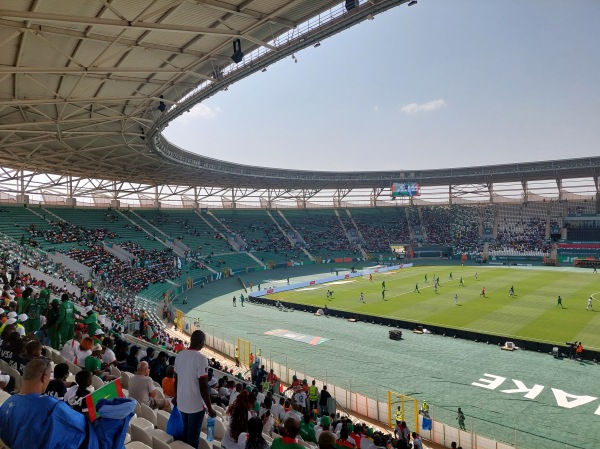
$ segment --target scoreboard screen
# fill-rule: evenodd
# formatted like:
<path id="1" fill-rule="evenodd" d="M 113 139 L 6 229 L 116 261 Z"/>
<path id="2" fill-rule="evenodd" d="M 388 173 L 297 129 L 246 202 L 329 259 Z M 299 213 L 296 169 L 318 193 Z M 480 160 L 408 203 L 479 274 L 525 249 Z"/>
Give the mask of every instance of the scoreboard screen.
<path id="1" fill-rule="evenodd" d="M 409 197 L 420 196 L 420 184 L 417 182 L 408 181 L 410 182 L 405 182 L 393 183 L 391 189 L 392 193 L 392 197 Z"/>

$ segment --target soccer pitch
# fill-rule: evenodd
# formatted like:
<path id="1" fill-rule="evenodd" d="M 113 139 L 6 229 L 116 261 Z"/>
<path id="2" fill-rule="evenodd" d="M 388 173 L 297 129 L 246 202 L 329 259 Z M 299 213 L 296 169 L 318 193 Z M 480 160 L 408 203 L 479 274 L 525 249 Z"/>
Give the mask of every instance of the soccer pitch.
<path id="1" fill-rule="evenodd" d="M 386 273 L 374 274 L 372 281 L 366 276 L 327 283 L 269 295 L 267 298 L 333 309 L 414 321 L 426 325 L 438 325 L 531 340 L 538 340 L 563 344 L 568 341 L 582 341 L 585 348 L 600 349 L 600 281 L 600 274 L 593 274 L 591 270 L 549 267 L 538 267 L 428 266 L 417 266 Z M 441 280 L 436 294 L 433 285 L 434 275 Z M 594 310 L 587 310 L 587 300 L 591 296 Z M 333 297 L 327 300 L 327 290 L 333 290 Z M 562 307 L 557 305 L 558 294 L 562 297 Z M 385 281 L 385 298 L 382 297 L 382 285 Z M 510 286 L 514 287 L 514 296 L 509 295 Z M 364 304 L 359 299 L 362 291 L 364 298 Z M 485 287 L 485 298 L 480 294 Z M 465 286 L 460 285 L 461 276 Z M 458 304 L 454 303 L 458 294 Z"/>

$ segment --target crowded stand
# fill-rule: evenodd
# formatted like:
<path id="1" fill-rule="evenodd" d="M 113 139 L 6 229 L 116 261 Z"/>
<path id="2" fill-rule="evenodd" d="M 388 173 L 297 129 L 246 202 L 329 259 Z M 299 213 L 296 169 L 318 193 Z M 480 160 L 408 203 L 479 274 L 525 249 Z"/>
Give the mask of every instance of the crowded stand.
<path id="1" fill-rule="evenodd" d="M 390 254 L 390 244 L 396 244 L 407 243 L 411 241 L 406 214 L 403 208 L 376 208 L 374 209 L 352 209 L 351 213 L 357 228 L 363 239 L 363 248 L 367 253 L 378 254 Z"/>
<path id="2" fill-rule="evenodd" d="M 503 255 L 511 255 L 521 253 L 528 255 L 543 255 L 548 253 L 552 247 L 552 243 L 547 239 L 546 232 L 547 212 L 542 208 L 535 208 L 532 203 L 527 205 L 500 205 L 499 209 L 497 229 L 497 235 L 495 241 L 490 244 L 490 252 L 494 254 Z"/>
<path id="3" fill-rule="evenodd" d="M 160 316 L 142 307 L 137 294 L 155 284 L 168 283 L 182 274 L 171 249 L 149 250 L 136 240 L 119 241 L 120 248 L 132 256 L 124 261 L 103 249 L 100 242 L 118 237 L 106 228 L 86 228 L 61 222 L 49 222 L 48 229 L 38 231 L 35 225 L 30 227 L 33 239 L 73 244 L 63 253 L 69 258 L 91 268 L 91 279 L 49 261 L 45 253 L 8 239 L 0 246 L 2 291 L 0 341 L 0 389 L 7 393 L 39 391 L 62 402 L 71 412 L 86 416 L 82 401 L 90 392 L 120 378 L 127 395 L 135 400 L 138 412 L 128 429 L 130 437 L 153 448 L 164 449 L 157 441 L 173 441 L 163 425 L 175 403 L 189 419 L 198 419 L 186 400 L 186 392 L 173 379 L 193 364 L 205 365 L 208 374 L 193 394 L 205 401 L 207 414 L 217 418 L 215 436 L 224 449 L 242 449 L 249 438 L 263 448 L 295 445 L 296 449 L 321 447 L 333 449 L 392 445 L 396 447 L 421 447 L 420 437 L 400 421 L 393 435 L 381 433 L 347 417 L 328 413 L 327 390 L 317 391 L 305 381 L 296 379 L 281 398 L 272 377 L 256 362 L 252 363 L 248 383 L 243 380 L 244 370 L 216 360 L 186 359 L 191 351 L 184 351 L 184 342 L 165 326 L 163 319 L 174 319 L 165 307 Z M 283 211 L 286 220 L 257 221 L 220 217 L 223 225 L 241 237 L 251 250 L 296 257 L 304 248 L 316 255 L 331 257 L 343 254 L 359 256 L 358 243 L 369 253 L 389 253 L 389 243 L 410 243 L 410 228 L 421 230 L 426 243 L 452 246 L 455 253 L 477 255 L 482 249 L 481 229 L 490 225 L 497 228 L 497 239 L 491 241 L 490 248 L 527 252 L 547 249 L 546 227 L 555 223 L 537 209 L 532 213 L 516 207 L 438 206 L 421 206 L 408 208 L 340 211 L 340 216 L 331 211 Z M 18 271 L 21 263 L 77 288 L 70 291 Z M 48 371 L 48 383 L 32 387 L 31 373 L 45 369 L 37 363 L 43 355 L 52 359 L 52 374 Z M 196 248 L 190 254 L 218 266 L 228 263 L 222 256 Z M 196 432 L 187 428 L 178 439 L 196 448 L 207 433 Z M 192 334 L 190 348 L 197 349 L 204 345 L 203 335 Z M 166 225 L 170 217 L 157 215 L 152 225 Z M 0 437 L 10 439 L 0 425 Z M 185 221 L 175 222 L 187 232 Z M 7 404 L 14 396 L 2 396 Z M 282 232 L 292 237 L 293 244 Z"/>
<path id="4" fill-rule="evenodd" d="M 101 241 L 115 238 L 116 234 L 105 228 L 99 228 L 87 229 L 83 227 L 74 225 L 68 222 L 60 221 L 50 222 L 50 229 L 38 229 L 35 225 L 31 225 L 26 229 L 32 239 L 42 239 L 46 242 L 53 244 L 72 243 L 80 243 L 92 244 Z"/>
<path id="5" fill-rule="evenodd" d="M 331 211 L 287 210 L 282 212 L 293 227 L 302 237 L 306 243 L 307 250 L 314 255 L 318 255 L 325 259 L 336 257 L 350 257 L 360 255 L 360 252 L 356 244 L 350 242 L 342 225 L 339 218 Z"/>
<path id="6" fill-rule="evenodd" d="M 181 274 L 173 262 L 173 255 L 171 250 L 155 251 L 148 251 L 137 249 L 137 258 L 130 261 L 122 260 L 107 252 L 101 247 L 97 245 L 92 245 L 86 249 L 73 248 L 65 253 L 68 257 L 79 262 L 88 267 L 92 268 L 94 275 L 120 285 L 127 285 L 133 292 L 137 293 L 152 284 L 163 283 L 169 279 L 173 279 Z"/>

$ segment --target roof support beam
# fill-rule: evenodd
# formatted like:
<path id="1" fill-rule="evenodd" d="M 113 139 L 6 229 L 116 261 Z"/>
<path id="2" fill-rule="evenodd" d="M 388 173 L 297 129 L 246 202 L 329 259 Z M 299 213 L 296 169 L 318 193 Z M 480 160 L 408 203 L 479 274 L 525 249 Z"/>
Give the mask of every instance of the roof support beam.
<path id="1" fill-rule="evenodd" d="M 54 67 L 50 66 L 44 67 L 20 67 L 0 66 L 0 73 L 42 73 L 46 74 L 50 73 L 55 74 L 79 74 L 94 73 L 98 74 L 127 73 L 158 73 L 175 74 L 179 73 L 186 74 L 192 74 L 196 76 L 212 80 L 212 78 L 201 74 L 190 72 L 189 69 L 173 67 L 155 68 L 157 67 Z M 139 82 L 145 81 L 140 78 Z"/>
<path id="2" fill-rule="evenodd" d="M 46 104 L 60 104 L 64 103 L 75 104 L 88 103 L 103 104 L 121 104 L 125 101 L 148 101 L 152 100 L 157 102 L 162 101 L 168 104 L 175 104 L 175 101 L 154 96 L 139 96 L 107 97 L 99 97 L 79 98 L 75 97 L 70 99 L 60 98 L 40 98 L 42 99 L 28 98 L 15 100 L 11 99 L 4 100 L 0 99 L 0 106 L 26 106 Z"/>
<path id="3" fill-rule="evenodd" d="M 156 23 L 136 22 L 136 23 L 120 19 L 113 19 L 94 17 L 75 16 L 62 14 L 42 13 L 27 11 L 19 11 L 0 9 L 0 18 L 27 20 L 47 22 L 55 22 L 69 24 L 78 24 L 92 26 L 96 25 L 129 29 L 154 30 L 167 32 L 188 33 L 214 35 L 216 36 L 241 37 L 241 33 L 230 30 L 201 27 Z"/>

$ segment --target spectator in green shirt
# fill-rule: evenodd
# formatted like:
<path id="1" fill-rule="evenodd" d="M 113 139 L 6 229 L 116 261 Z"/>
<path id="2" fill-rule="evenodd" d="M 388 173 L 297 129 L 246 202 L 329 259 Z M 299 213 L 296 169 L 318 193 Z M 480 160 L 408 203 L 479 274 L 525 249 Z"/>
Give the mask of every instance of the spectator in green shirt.
<path id="1" fill-rule="evenodd" d="M 111 381 L 117 378 L 115 376 L 110 374 L 110 371 L 104 368 L 101 359 L 103 353 L 103 349 L 101 345 L 97 344 L 92 347 L 92 354 L 85 359 L 85 369 L 91 372 L 95 375 L 99 377 L 104 381 Z"/>
<path id="2" fill-rule="evenodd" d="M 300 435 L 305 442 L 318 443 L 317 439 L 316 434 L 314 430 L 314 423 L 311 422 L 311 418 L 309 413 L 304 413 L 303 422 L 300 423 Z"/>

